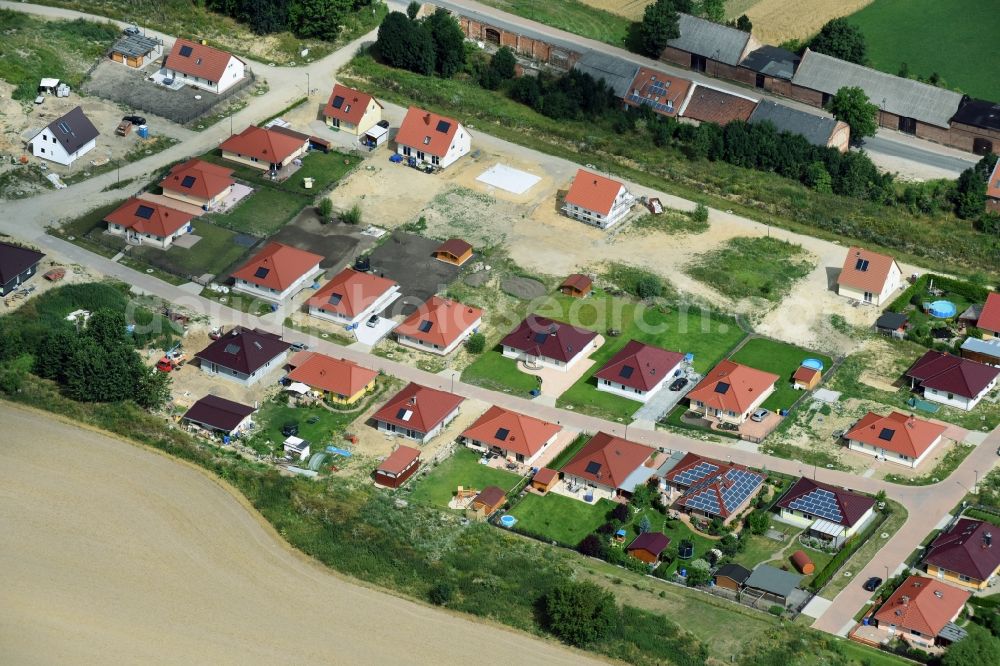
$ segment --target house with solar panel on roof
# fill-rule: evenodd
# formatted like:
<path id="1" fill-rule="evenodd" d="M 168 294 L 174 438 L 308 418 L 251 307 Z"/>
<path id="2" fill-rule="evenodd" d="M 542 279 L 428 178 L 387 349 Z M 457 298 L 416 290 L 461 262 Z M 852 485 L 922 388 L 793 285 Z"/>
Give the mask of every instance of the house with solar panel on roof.
<path id="1" fill-rule="evenodd" d="M 173 79 L 177 83 L 182 83 L 211 93 L 220 94 L 243 80 L 246 73 L 246 63 L 239 58 L 231 54 L 204 44 L 183 39 L 177 39 L 168 55 L 164 60 L 161 72 L 162 77 Z"/>
<path id="2" fill-rule="evenodd" d="M 162 204 L 137 198 L 133 198 L 128 200 L 104 218 L 109 234 L 124 237 L 129 244 L 150 246 L 165 250 L 170 248 L 178 237 L 192 232 L 191 221 L 195 215 L 174 209 Z"/>
<path id="3" fill-rule="evenodd" d="M 235 181 L 232 177 L 232 169 L 193 158 L 185 162 L 173 166 L 160 184 L 164 196 L 185 203 L 197 206 L 205 210 L 211 210 L 231 194 Z"/>
<path id="4" fill-rule="evenodd" d="M 412 165 L 430 164 L 434 167 L 443 169 L 471 151 L 471 136 L 465 127 L 455 120 L 415 107 L 410 107 L 396 135 L 397 153 L 402 156 Z"/>
<path id="5" fill-rule="evenodd" d="M 236 327 L 210 344 L 195 355 L 202 371 L 211 376 L 223 377 L 248 386 L 253 385 L 273 370 L 279 368 L 284 360 L 291 345 L 279 336 L 259 329 L 248 329 Z"/>
<path id="6" fill-rule="evenodd" d="M 81 107 L 77 106 L 34 135 L 28 142 L 28 148 L 34 156 L 66 166 L 70 166 L 78 159 L 96 147 L 96 139 L 99 135 L 98 130 L 84 113 Z"/>
<path id="7" fill-rule="evenodd" d="M 776 519 L 789 524 L 806 528 L 805 534 L 818 539 L 838 548 L 865 527 L 875 514 L 875 502 L 874 498 L 813 480 L 802 476 L 782 497 L 774 506 L 780 511 Z"/>
<path id="8" fill-rule="evenodd" d="M 764 475 L 741 466 L 729 464 L 688 453 L 663 477 L 661 486 L 666 492 L 668 501 L 679 510 L 711 520 L 717 518 L 728 524 L 739 516 L 747 509 L 764 484 Z"/>
<path id="9" fill-rule="evenodd" d="M 338 83 L 334 87 L 328 102 L 323 111 L 327 126 L 360 136 L 379 122 L 382 118 L 382 105 L 371 95 L 342 85 Z"/>

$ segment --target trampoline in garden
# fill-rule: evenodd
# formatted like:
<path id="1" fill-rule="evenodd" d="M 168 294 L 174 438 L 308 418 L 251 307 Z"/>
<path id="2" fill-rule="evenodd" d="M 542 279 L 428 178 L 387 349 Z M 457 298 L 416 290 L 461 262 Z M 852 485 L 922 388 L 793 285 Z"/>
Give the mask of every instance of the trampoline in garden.
<path id="1" fill-rule="evenodd" d="M 957 312 L 957 307 L 953 302 L 945 300 L 937 300 L 926 306 L 927 312 L 933 317 L 941 319 L 953 318 Z"/>

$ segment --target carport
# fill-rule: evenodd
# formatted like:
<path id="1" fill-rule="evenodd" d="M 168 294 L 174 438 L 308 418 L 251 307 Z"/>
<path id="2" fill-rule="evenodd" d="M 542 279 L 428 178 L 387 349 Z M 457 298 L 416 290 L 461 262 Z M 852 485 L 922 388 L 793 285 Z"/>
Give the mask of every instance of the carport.
<path id="1" fill-rule="evenodd" d="M 388 139 L 389 131 L 388 127 L 383 127 L 379 125 L 375 125 L 366 132 L 362 138 L 361 143 L 371 150 L 385 143 Z"/>

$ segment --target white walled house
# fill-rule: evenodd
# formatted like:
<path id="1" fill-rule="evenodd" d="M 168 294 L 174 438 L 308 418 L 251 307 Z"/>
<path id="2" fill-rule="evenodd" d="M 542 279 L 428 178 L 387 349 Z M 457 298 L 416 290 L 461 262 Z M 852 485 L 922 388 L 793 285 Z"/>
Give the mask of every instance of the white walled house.
<path id="1" fill-rule="evenodd" d="M 604 365 L 594 376 L 597 381 L 597 390 L 614 394 L 633 400 L 645 403 L 652 396 L 669 384 L 679 371 L 685 356 L 677 352 L 672 352 L 632 340 Z"/>
<path id="2" fill-rule="evenodd" d="M 421 163 L 427 163 L 443 169 L 471 151 L 471 136 L 461 124 L 455 120 L 414 107 L 410 107 L 396 135 L 397 153 L 405 158 L 412 158 Z"/>
<path id="3" fill-rule="evenodd" d="M 852 247 L 848 252 L 841 272 L 838 278 L 838 294 L 850 299 L 877 306 L 883 306 L 890 302 L 900 286 L 902 276 L 900 267 L 893 258 L 856 247 Z"/>
<path id="4" fill-rule="evenodd" d="M 270 242 L 241 268 L 232 274 L 234 282 L 233 291 L 244 293 L 273 302 L 283 302 L 312 282 L 313 277 L 319 273 L 322 256 L 276 242 Z"/>
<path id="5" fill-rule="evenodd" d="M 911 383 L 911 388 L 922 388 L 924 399 L 967 411 L 974 409 L 981 399 L 993 390 L 996 386 L 1000 370 L 995 367 L 945 353 L 929 350 L 904 373 Z"/>
<path id="6" fill-rule="evenodd" d="M 567 216 L 602 229 L 606 229 L 623 219 L 628 213 L 635 202 L 635 198 L 621 182 L 581 169 L 579 169 L 565 198 L 562 210 Z"/>
<path id="7" fill-rule="evenodd" d="M 283 341 L 280 336 L 257 329 L 247 329 L 236 327 L 195 355 L 203 372 L 212 376 L 223 377 L 247 386 L 251 386 L 272 371 L 280 368 L 291 345 Z"/>
<path id="8" fill-rule="evenodd" d="M 382 118 L 383 107 L 375 98 L 368 94 L 342 85 L 338 83 L 334 87 L 328 102 L 323 112 L 327 125 L 358 136 L 362 135 L 378 123 Z"/>
<path id="9" fill-rule="evenodd" d="M 531 367 L 548 367 L 562 371 L 566 371 L 597 348 L 598 333 L 532 314 L 523 320 L 520 325 L 505 337 L 501 342 L 503 356 L 522 362 Z"/>
<path id="10" fill-rule="evenodd" d="M 83 112 L 81 107 L 77 106 L 36 134 L 28 144 L 33 156 L 48 160 L 69 167 L 78 159 L 96 147 L 96 142 L 99 132 Z"/>
<path id="11" fill-rule="evenodd" d="M 411 383 L 385 403 L 372 417 L 378 430 L 410 439 L 425 444 L 438 434 L 453 420 L 458 416 L 463 398 L 453 394 Z"/>
<path id="12" fill-rule="evenodd" d="M 468 447 L 484 453 L 491 452 L 530 466 L 548 449 L 562 429 L 560 426 L 498 407 L 494 405 L 461 434 L 461 438 Z"/>
<path id="13" fill-rule="evenodd" d="M 423 351 L 443 356 L 449 354 L 481 326 L 483 310 L 436 296 L 432 296 L 399 325 L 393 330 L 399 343 Z"/>
<path id="14" fill-rule="evenodd" d="M 221 143 L 219 147 L 224 159 L 265 171 L 277 171 L 287 166 L 294 160 L 306 154 L 309 147 L 309 137 L 290 130 L 282 132 L 280 128 L 265 128 L 250 126 L 241 132 L 233 135 Z"/>
<path id="15" fill-rule="evenodd" d="M 781 378 L 777 375 L 736 363 L 727 359 L 717 364 L 688 394 L 691 411 L 703 414 L 707 418 L 739 425 L 743 424 L 775 390 L 775 384 Z"/>
<path id="16" fill-rule="evenodd" d="M 400 296 L 400 286 L 392 280 L 369 273 L 357 271 L 352 268 L 346 268 L 319 289 L 306 303 L 310 315 L 336 324 L 351 328 L 362 324 L 373 315 L 381 312 Z"/>
<path id="17" fill-rule="evenodd" d="M 875 498 L 854 493 L 845 489 L 816 481 L 801 476 L 796 483 L 774 504 L 779 510 L 778 519 L 783 522 L 807 529 L 808 535 L 829 541 L 838 547 L 862 529 L 874 516 Z"/>
<path id="18" fill-rule="evenodd" d="M 850 449 L 879 459 L 914 468 L 919 466 L 943 440 L 943 435 L 946 429 L 944 425 L 896 412 L 883 416 L 870 412 L 861 419 L 844 436 Z"/>
<path id="19" fill-rule="evenodd" d="M 238 83 L 245 77 L 246 67 L 245 62 L 233 55 L 206 45 L 184 39 L 177 39 L 164 62 L 162 75 L 211 93 L 220 94 Z"/>
<path id="20" fill-rule="evenodd" d="M 195 216 L 157 203 L 136 198 L 132 198 L 124 203 L 105 217 L 109 234 L 124 237 L 130 244 L 151 246 L 164 250 L 169 249 L 178 237 L 192 232 L 191 220 Z"/>

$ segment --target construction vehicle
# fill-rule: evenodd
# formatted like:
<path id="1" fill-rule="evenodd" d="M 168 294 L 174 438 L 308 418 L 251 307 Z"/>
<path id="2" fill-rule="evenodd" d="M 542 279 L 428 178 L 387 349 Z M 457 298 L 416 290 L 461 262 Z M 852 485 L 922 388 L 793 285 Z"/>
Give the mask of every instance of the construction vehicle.
<path id="1" fill-rule="evenodd" d="M 186 364 L 187 358 L 185 354 L 180 349 L 179 343 L 166 352 L 165 355 L 157 362 L 156 369 L 162 372 L 170 372 L 179 368 Z"/>
<path id="2" fill-rule="evenodd" d="M 223 330 L 222 327 L 217 327 L 212 329 L 209 333 L 209 338 L 212 340 L 220 340 L 223 334 Z"/>

